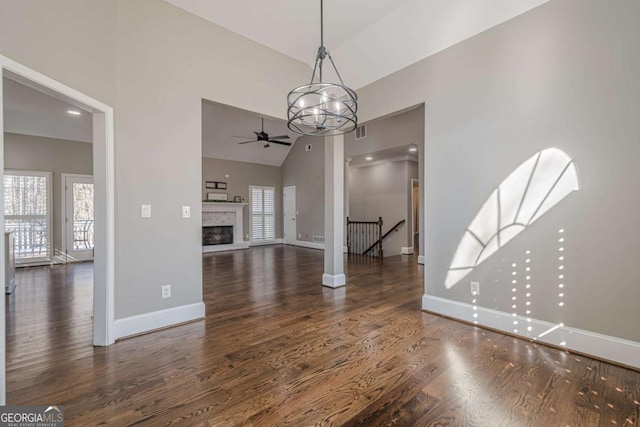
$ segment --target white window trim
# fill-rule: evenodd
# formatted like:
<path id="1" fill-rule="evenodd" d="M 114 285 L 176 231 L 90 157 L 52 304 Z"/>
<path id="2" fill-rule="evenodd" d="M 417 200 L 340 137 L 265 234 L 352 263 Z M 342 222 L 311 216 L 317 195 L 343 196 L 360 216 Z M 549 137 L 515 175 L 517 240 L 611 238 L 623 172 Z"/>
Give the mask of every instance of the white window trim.
<path id="1" fill-rule="evenodd" d="M 249 185 L 249 219 L 250 241 L 250 245 L 256 245 L 276 243 L 276 231 L 275 229 L 277 225 L 276 216 L 276 188 L 272 186 L 267 186 Z M 253 231 L 253 189 L 269 189 L 273 190 L 274 194 L 274 238 L 267 240 L 264 239 L 260 240 L 254 240 Z"/>
<path id="2" fill-rule="evenodd" d="M 47 181 L 46 189 L 47 193 L 47 213 L 46 218 L 47 228 L 48 258 L 35 258 L 31 261 L 20 261 L 19 263 L 16 257 L 16 264 L 22 266 L 30 266 L 50 264 L 54 257 L 53 250 L 52 215 L 53 217 L 52 206 L 52 172 L 43 171 L 21 170 L 5 169 L 4 175 L 25 176 L 45 177 Z M 26 217 L 22 215 L 15 216 L 11 215 L 5 215 L 3 219 L 8 220 Z"/>

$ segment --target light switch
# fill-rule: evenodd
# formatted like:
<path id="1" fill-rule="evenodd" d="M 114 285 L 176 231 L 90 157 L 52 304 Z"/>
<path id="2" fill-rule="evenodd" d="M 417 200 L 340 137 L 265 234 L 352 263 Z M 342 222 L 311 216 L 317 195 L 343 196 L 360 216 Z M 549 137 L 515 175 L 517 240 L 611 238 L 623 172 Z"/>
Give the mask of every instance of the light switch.
<path id="1" fill-rule="evenodd" d="M 145 204 L 141 205 L 141 218 L 151 218 L 151 205 L 143 205 Z"/>
<path id="2" fill-rule="evenodd" d="M 182 217 L 185 218 L 190 218 L 191 216 L 191 207 L 189 206 L 182 206 Z"/>

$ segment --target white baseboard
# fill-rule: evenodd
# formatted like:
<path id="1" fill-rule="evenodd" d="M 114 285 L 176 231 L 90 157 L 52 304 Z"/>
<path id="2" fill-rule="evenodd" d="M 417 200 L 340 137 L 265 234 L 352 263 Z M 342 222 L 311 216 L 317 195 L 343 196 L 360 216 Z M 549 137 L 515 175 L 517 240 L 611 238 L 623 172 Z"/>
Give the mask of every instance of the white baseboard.
<path id="1" fill-rule="evenodd" d="M 409 255 L 414 253 L 414 251 L 413 247 L 401 247 L 401 254 L 404 255 Z"/>
<path id="2" fill-rule="evenodd" d="M 296 240 L 295 245 L 296 246 L 304 247 L 308 248 L 324 250 L 324 244 L 320 243 Z"/>
<path id="3" fill-rule="evenodd" d="M 202 253 L 209 253 L 226 251 L 237 250 L 248 249 L 249 247 L 248 242 L 241 242 L 243 243 L 226 244 L 214 245 L 202 246 Z"/>
<path id="4" fill-rule="evenodd" d="M 327 287 L 336 288 L 340 287 L 345 286 L 346 282 L 345 274 L 330 275 L 325 273 L 322 277 L 322 285 Z"/>
<path id="5" fill-rule="evenodd" d="M 262 242 L 245 242 L 250 246 L 259 246 L 270 245 L 281 244 L 285 243 L 283 238 L 278 238 L 273 240 Z"/>
<path id="6" fill-rule="evenodd" d="M 538 342 L 542 342 L 631 367 L 640 370 L 640 343 L 619 338 L 526 317 L 518 316 L 508 313 L 476 306 L 469 304 L 428 295 L 423 295 L 422 302 L 422 309 L 508 333 Z"/>
<path id="7" fill-rule="evenodd" d="M 423 265 L 424 265 L 425 261 L 425 259 L 424 255 L 419 255 L 418 258 L 417 263 Z"/>
<path id="8" fill-rule="evenodd" d="M 203 318 L 205 314 L 205 304 L 202 302 L 171 308 L 115 320 L 114 323 L 115 339 L 117 339 L 155 330 L 173 325 Z"/>

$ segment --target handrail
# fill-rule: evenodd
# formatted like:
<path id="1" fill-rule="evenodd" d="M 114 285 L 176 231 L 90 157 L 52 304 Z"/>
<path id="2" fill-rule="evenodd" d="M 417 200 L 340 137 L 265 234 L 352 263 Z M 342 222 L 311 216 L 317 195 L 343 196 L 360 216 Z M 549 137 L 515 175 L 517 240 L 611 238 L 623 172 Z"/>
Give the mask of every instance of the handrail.
<path id="1" fill-rule="evenodd" d="M 363 255 L 365 255 L 377 245 L 383 241 L 393 230 L 397 231 L 397 228 L 407 220 L 403 219 L 402 218 L 395 226 L 390 228 L 381 238 L 372 245 L 365 251 L 364 250 Z"/>

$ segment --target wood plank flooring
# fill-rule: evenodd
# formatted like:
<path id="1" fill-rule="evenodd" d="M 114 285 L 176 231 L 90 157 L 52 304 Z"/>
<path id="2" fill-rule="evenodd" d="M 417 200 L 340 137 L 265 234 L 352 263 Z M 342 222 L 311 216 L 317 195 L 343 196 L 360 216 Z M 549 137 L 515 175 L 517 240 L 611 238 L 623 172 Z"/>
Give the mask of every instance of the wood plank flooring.
<path id="1" fill-rule="evenodd" d="M 86 264 L 18 270 L 16 292 L 8 297 L 7 398 L 9 404 L 64 404 L 67 425 L 286 426 L 331 425 L 364 426 L 638 426 L 640 417 L 640 373 L 421 312 L 422 272 L 412 256 L 387 257 L 382 264 L 362 260 L 346 262 L 348 287 L 334 290 L 319 286 L 323 264 L 322 251 L 284 246 L 270 246 L 241 251 L 210 254 L 203 256 L 205 320 L 117 342 L 108 348 L 91 347 L 92 265 Z"/>

